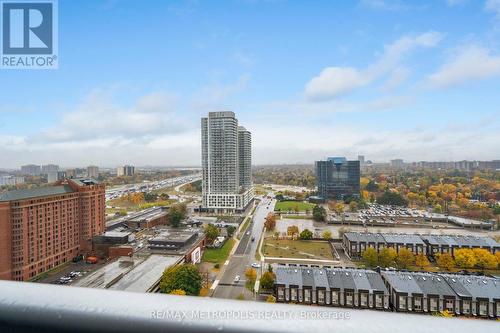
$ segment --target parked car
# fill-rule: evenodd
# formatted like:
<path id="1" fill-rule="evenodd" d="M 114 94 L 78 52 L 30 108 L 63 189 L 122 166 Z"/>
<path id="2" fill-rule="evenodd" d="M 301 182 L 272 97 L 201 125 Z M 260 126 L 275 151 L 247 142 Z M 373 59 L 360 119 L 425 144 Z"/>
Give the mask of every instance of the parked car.
<path id="1" fill-rule="evenodd" d="M 236 283 L 240 281 L 240 276 L 238 275 L 236 275 L 234 279 L 234 283 L 235 281 Z"/>
<path id="2" fill-rule="evenodd" d="M 259 268 L 262 266 L 258 263 L 253 263 L 252 262 L 251 267 L 255 268 Z"/>

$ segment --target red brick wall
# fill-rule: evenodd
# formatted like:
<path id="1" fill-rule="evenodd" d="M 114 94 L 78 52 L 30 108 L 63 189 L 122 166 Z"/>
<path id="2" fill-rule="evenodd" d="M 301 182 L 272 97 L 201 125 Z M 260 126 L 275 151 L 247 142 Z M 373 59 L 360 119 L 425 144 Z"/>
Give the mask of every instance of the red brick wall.
<path id="1" fill-rule="evenodd" d="M 130 256 L 133 252 L 133 248 L 131 247 L 127 247 L 121 246 L 123 247 L 110 247 L 109 250 L 109 258 L 110 260 L 121 256 Z"/>
<path id="2" fill-rule="evenodd" d="M 5 280 L 11 280 L 12 278 L 11 269 L 12 265 L 11 260 L 12 256 L 11 229 L 10 206 L 10 202 L 0 202 L 0 279 Z"/>

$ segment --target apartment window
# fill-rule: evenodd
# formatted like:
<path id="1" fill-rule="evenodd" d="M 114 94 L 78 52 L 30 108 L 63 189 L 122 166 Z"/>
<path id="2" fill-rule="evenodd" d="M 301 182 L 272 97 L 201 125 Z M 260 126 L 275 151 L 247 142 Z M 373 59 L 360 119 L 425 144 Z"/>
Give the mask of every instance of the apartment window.
<path id="1" fill-rule="evenodd" d="M 464 300 L 463 302 L 462 309 L 463 307 L 462 311 L 464 314 L 468 314 L 472 313 L 470 311 L 470 301 L 468 300 Z M 498 306 L 497 308 L 497 313 L 498 311 Z"/>
<path id="2" fill-rule="evenodd" d="M 324 304 L 325 302 L 325 291 L 323 290 L 318 290 L 318 294 L 317 301 L 318 304 Z"/>
<path id="3" fill-rule="evenodd" d="M 291 288 L 291 301 L 297 301 L 297 289 L 295 288 Z"/>
<path id="4" fill-rule="evenodd" d="M 345 293 L 346 297 L 346 305 L 348 306 L 352 306 L 353 304 L 353 292 L 347 292 Z"/>
<path id="5" fill-rule="evenodd" d="M 278 287 L 278 300 L 284 300 L 284 287 Z"/>
<path id="6" fill-rule="evenodd" d="M 430 298 L 430 311 L 434 312 L 437 311 L 438 311 L 438 307 L 437 300 L 436 298 Z"/>
<path id="7" fill-rule="evenodd" d="M 399 307 L 397 307 L 401 310 L 406 310 L 406 301 L 407 297 L 405 296 L 400 295 L 399 298 Z"/>
<path id="8" fill-rule="evenodd" d="M 500 317 L 500 301 L 497 301 L 496 304 L 496 315 L 499 319 Z"/>
<path id="9" fill-rule="evenodd" d="M 421 311 L 422 309 L 422 298 L 417 296 L 415 296 L 414 299 L 414 310 L 417 311 Z"/>
<path id="10" fill-rule="evenodd" d="M 309 289 L 304 289 L 304 302 L 310 302 L 311 300 L 311 290 Z"/>
<path id="11" fill-rule="evenodd" d="M 332 291 L 332 305 L 337 305 L 338 303 L 338 291 Z"/>
<path id="12" fill-rule="evenodd" d="M 378 309 L 379 308 L 383 307 L 383 295 L 379 294 L 375 294 L 375 305 Z"/>
<path id="13" fill-rule="evenodd" d="M 454 312 L 454 301 L 451 299 L 447 299 L 445 302 L 445 307 L 448 312 Z"/>
<path id="14" fill-rule="evenodd" d="M 367 306 L 368 304 L 368 295 L 366 293 L 362 293 L 361 292 L 360 297 L 361 306 Z"/>
<path id="15" fill-rule="evenodd" d="M 485 301 L 480 301 L 479 304 L 479 314 L 482 316 L 486 316 L 487 314 L 487 302 Z"/>

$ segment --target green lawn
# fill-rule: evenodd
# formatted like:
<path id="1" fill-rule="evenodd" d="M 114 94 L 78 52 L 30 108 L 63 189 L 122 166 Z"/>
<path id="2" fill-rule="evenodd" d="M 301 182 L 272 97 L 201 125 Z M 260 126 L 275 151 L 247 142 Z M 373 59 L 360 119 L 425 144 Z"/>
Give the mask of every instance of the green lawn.
<path id="1" fill-rule="evenodd" d="M 202 261 L 206 262 L 219 263 L 219 264 L 224 263 L 227 259 L 232 248 L 233 248 L 235 241 L 232 237 L 226 241 L 226 242 L 222 247 L 218 249 L 206 248 L 204 252 L 202 257 Z"/>
<path id="2" fill-rule="evenodd" d="M 308 210 L 312 211 L 315 205 L 309 203 L 297 201 L 281 201 L 276 203 L 275 207 L 275 211 L 304 211 Z"/>
<path id="3" fill-rule="evenodd" d="M 325 241 L 313 241 L 291 240 L 286 239 L 282 240 L 279 240 L 271 238 L 266 238 L 262 250 L 263 254 L 267 257 L 298 258 L 311 259 L 334 260 L 331 245 Z"/>

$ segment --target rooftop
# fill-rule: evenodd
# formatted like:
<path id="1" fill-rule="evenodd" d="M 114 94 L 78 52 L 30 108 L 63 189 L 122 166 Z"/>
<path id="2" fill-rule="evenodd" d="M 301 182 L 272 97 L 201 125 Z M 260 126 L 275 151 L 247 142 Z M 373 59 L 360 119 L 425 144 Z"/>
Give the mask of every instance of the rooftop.
<path id="1" fill-rule="evenodd" d="M 0 202 L 22 200 L 26 199 L 44 197 L 72 193 L 74 192 L 69 185 L 61 185 L 57 186 L 50 186 L 42 187 L 27 189 L 23 189 L 10 191 L 0 194 Z"/>
<path id="2" fill-rule="evenodd" d="M 182 260 L 182 256 L 151 255 L 143 262 L 135 267 L 109 288 L 109 289 L 126 291 L 137 292 L 148 292 L 160 280 L 165 269 L 178 263 Z"/>

